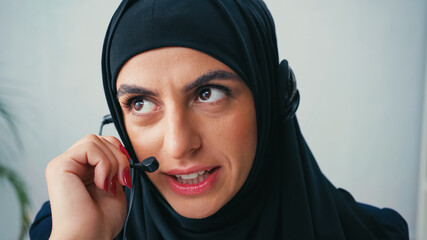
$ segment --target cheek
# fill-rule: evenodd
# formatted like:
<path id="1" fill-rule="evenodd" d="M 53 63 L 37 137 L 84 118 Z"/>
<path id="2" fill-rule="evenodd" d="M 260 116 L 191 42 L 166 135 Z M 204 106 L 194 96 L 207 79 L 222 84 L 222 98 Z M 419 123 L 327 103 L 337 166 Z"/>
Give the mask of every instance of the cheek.
<path id="1" fill-rule="evenodd" d="M 133 148 L 137 156 L 139 161 L 141 161 L 146 158 L 152 156 L 157 156 L 158 150 L 161 146 L 161 141 L 159 141 L 161 133 L 158 128 L 154 127 L 143 127 L 136 124 L 131 121 L 127 121 L 125 116 L 125 124 L 129 138 L 130 138 Z"/>
<path id="2" fill-rule="evenodd" d="M 250 104 L 245 104 L 240 107 L 229 114 L 225 115 L 219 119 L 216 119 L 210 122 L 207 133 L 205 136 L 205 142 L 212 148 L 221 152 L 228 160 L 229 167 L 231 172 L 240 176 L 245 179 L 252 165 L 256 151 L 257 139 L 256 119 L 254 107 Z"/>
<path id="3" fill-rule="evenodd" d="M 225 121 L 221 129 L 222 129 L 220 138 L 224 140 L 218 142 L 223 144 L 223 149 L 228 152 L 233 153 L 233 155 L 239 155 L 252 152 L 255 150 L 256 144 L 256 124 L 253 117 L 247 116 L 251 114 L 248 112 L 242 112 L 244 113 L 237 114 L 231 117 Z"/>

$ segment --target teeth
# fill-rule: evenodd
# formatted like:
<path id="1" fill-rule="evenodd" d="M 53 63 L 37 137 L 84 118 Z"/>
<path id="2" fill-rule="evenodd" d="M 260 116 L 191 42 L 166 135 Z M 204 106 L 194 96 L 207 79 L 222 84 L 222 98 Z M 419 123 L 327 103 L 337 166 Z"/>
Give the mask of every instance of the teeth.
<path id="1" fill-rule="evenodd" d="M 191 173 L 193 174 L 184 175 L 180 175 L 181 178 L 186 179 L 193 179 L 197 177 L 198 175 L 198 173 Z"/>
<path id="2" fill-rule="evenodd" d="M 187 179 L 185 180 L 190 179 L 194 179 L 198 177 L 200 175 L 204 175 L 206 171 L 200 171 L 198 172 L 186 175 L 174 175 L 178 178 Z"/>
<path id="3" fill-rule="evenodd" d="M 175 175 L 178 182 L 182 184 L 197 184 L 204 181 L 210 174 L 209 172 L 205 171 L 201 171 L 199 172 L 187 175 Z"/>
<path id="4" fill-rule="evenodd" d="M 202 182 L 205 178 L 203 175 L 199 175 L 198 180 L 197 178 L 198 182 Z"/>

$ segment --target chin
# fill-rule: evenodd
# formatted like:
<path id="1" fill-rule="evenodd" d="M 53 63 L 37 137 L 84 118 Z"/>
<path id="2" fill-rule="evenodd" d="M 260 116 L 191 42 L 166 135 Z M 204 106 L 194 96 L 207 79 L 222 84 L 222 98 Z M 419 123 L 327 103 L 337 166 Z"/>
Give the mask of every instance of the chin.
<path id="1" fill-rule="evenodd" d="M 198 201 L 194 199 L 192 200 L 187 199 L 182 203 L 175 202 L 174 204 L 171 204 L 172 208 L 179 214 L 184 217 L 188 218 L 197 219 L 201 219 L 206 218 L 214 214 L 221 208 L 222 204 L 220 206 L 216 201 L 216 204 L 211 204 L 207 203 L 204 201 Z"/>

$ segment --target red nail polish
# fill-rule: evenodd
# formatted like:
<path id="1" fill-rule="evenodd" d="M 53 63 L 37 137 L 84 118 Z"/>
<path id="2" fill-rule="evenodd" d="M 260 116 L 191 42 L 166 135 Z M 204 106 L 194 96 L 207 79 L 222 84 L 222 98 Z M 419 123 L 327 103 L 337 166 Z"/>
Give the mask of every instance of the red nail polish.
<path id="1" fill-rule="evenodd" d="M 117 191 L 116 187 L 117 175 L 116 175 L 111 179 L 110 184 L 110 190 L 114 196 L 115 198 L 116 194 L 116 189 Z"/>
<path id="2" fill-rule="evenodd" d="M 108 175 L 106 179 L 105 179 L 103 188 L 106 194 L 108 194 L 108 188 L 109 186 Z"/>
<path id="3" fill-rule="evenodd" d="M 130 157 L 127 151 L 123 146 L 124 145 L 120 145 L 120 151 L 124 154 L 125 154 L 128 160 L 130 160 Z"/>
<path id="4" fill-rule="evenodd" d="M 123 171 L 123 180 L 126 186 L 130 189 L 132 189 L 132 185 L 130 173 L 130 169 L 129 168 L 125 168 Z"/>

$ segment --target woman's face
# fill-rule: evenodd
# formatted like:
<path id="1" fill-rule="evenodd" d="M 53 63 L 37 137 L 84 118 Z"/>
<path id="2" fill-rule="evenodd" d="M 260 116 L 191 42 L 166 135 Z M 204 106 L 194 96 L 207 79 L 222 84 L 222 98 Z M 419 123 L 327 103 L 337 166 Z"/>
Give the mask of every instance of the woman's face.
<path id="1" fill-rule="evenodd" d="M 173 208 L 184 217 L 193 218 L 204 218 L 216 212 L 230 200 L 242 186 L 248 175 L 254 159 L 257 141 L 256 116 L 252 94 L 250 90 L 234 71 L 219 61 L 201 52 L 187 48 L 169 47 L 149 51 L 138 55 L 129 60 L 120 71 L 117 81 L 118 97 L 122 110 L 127 131 L 137 156 L 140 161 L 150 156 L 155 156 L 160 164 L 159 169 L 153 173 L 148 173 L 148 177 Z"/>

